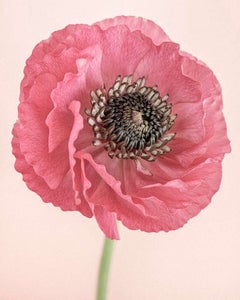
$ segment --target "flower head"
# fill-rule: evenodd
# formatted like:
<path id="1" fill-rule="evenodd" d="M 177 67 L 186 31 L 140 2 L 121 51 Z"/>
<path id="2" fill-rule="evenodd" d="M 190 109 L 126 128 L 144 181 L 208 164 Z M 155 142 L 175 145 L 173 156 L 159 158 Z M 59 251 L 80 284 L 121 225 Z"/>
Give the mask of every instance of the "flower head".
<path id="1" fill-rule="evenodd" d="M 221 163 L 225 153 L 230 151 L 225 122 L 222 112 L 222 103 L 220 86 L 212 71 L 203 63 L 185 52 L 180 51 L 178 44 L 172 42 L 162 29 L 152 22 L 141 18 L 120 16 L 113 19 L 108 19 L 90 26 L 84 25 L 70 25 L 63 29 L 53 33 L 49 39 L 41 42 L 36 46 L 26 64 L 21 89 L 19 109 L 19 118 L 13 129 L 13 152 L 16 158 L 15 166 L 30 189 L 38 193 L 45 202 L 50 202 L 64 210 L 76 210 L 88 217 L 94 216 L 106 236 L 113 239 L 119 238 L 115 220 L 119 220 L 130 229 L 138 229 L 148 232 L 169 231 L 183 226 L 189 219 L 197 214 L 210 202 L 212 197 L 219 187 L 221 179 Z"/>

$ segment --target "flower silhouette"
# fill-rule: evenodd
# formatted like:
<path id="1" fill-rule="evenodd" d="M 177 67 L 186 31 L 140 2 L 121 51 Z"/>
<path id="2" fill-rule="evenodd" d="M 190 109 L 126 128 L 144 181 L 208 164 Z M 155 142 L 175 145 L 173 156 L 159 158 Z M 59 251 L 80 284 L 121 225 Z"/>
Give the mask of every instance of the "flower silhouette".
<path id="1" fill-rule="evenodd" d="M 23 178 L 29 188 L 40 195 L 44 202 L 50 202 L 64 210 L 78 211 L 87 217 L 95 217 L 100 227 L 108 238 L 119 239 L 116 220 L 120 220 L 127 228 L 149 232 L 167 231 L 179 228 L 209 204 L 213 195 L 219 188 L 221 177 L 221 163 L 225 153 L 230 151 L 222 108 L 221 88 L 214 74 L 206 65 L 187 53 L 181 51 L 178 44 L 172 42 L 162 29 L 152 22 L 141 18 L 120 16 L 90 25 L 70 25 L 52 34 L 49 39 L 41 42 L 36 46 L 26 64 L 21 88 L 18 118 L 13 130 L 13 152 L 16 158 L 15 169 L 23 174 Z"/>

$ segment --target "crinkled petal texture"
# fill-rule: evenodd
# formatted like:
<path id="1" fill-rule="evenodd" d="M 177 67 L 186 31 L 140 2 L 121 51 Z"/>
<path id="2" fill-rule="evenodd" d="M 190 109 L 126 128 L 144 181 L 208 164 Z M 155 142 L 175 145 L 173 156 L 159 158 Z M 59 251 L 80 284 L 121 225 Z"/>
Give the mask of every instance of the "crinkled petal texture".
<path id="1" fill-rule="evenodd" d="M 190 55 L 179 50 L 179 46 L 171 41 L 161 28 L 152 22 L 141 18 L 121 16 L 99 22 L 91 26 L 83 25 L 70 25 L 62 30 L 53 33 L 49 39 L 41 42 L 36 46 L 26 64 L 21 89 L 18 120 L 13 128 L 13 152 L 16 158 L 15 168 L 23 174 L 23 178 L 29 188 L 39 194 L 43 201 L 50 202 L 64 210 L 76 210 L 88 217 L 95 217 L 100 227 L 108 238 L 119 239 L 116 221 L 119 220 L 130 229 L 138 229 L 148 232 L 169 231 L 180 227 L 207 205 L 219 187 L 221 179 L 221 162 L 225 153 L 230 151 L 222 109 L 221 89 L 213 73 L 207 66 Z M 111 159 L 103 146 L 93 146 L 92 142 L 94 138 L 92 127 L 88 125 L 85 109 L 90 107 L 90 92 L 104 85 L 110 89 L 118 75 L 124 76 L 132 74 L 135 79 L 145 76 L 147 86 L 157 85 L 162 96 L 169 93 L 169 102 L 173 104 L 173 113 L 178 114 L 172 129 L 177 135 L 169 144 L 172 151 L 159 157 L 156 161 Z"/>

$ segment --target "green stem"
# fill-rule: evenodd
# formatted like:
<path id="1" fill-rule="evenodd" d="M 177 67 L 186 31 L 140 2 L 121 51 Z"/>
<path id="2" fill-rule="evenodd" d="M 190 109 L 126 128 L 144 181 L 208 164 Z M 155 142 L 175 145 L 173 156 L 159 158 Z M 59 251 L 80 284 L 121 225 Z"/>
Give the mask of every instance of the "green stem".
<path id="1" fill-rule="evenodd" d="M 114 241 L 107 238 L 105 238 L 102 254 L 101 260 L 98 277 L 97 296 L 96 300 L 106 300 L 107 292 L 107 285 L 108 281 L 109 271 L 111 260 L 113 249 L 113 247 Z"/>

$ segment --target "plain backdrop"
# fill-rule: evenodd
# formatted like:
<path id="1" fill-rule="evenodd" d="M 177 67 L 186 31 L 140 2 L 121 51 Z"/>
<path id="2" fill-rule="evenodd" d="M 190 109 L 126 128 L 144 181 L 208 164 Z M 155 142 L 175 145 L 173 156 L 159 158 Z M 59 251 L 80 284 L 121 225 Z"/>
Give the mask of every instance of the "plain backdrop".
<path id="1" fill-rule="evenodd" d="M 65 1 L 41 0 L 0 0 L 0 71 L 1 75 L 0 86 L 0 202 L 0 300 L 94 300 L 98 265 L 101 253 L 103 235 L 93 219 L 88 219 L 76 212 L 63 212 L 50 204 L 46 204 L 35 194 L 28 190 L 21 177 L 14 169 L 14 158 L 11 152 L 11 129 L 17 117 L 17 109 L 19 93 L 19 85 L 22 78 L 25 61 L 36 44 L 50 35 L 52 31 L 63 28 L 70 23 L 85 23 L 89 24 L 102 19 L 122 14 L 140 16 L 151 19 L 161 26 L 174 41 L 180 43 L 181 49 L 193 54 L 206 63 L 213 69 L 222 85 L 224 101 L 224 111 L 228 127 L 228 132 L 233 152 L 225 157 L 223 165 L 223 177 L 220 189 L 209 206 L 182 228 L 174 232 L 152 234 L 129 230 L 120 225 L 121 240 L 116 242 L 109 285 L 109 300 L 236 300 L 240 299 L 240 240 L 239 236 L 240 222 L 239 172 L 240 162 L 240 1 L 236 0 L 166 1 L 152 0 L 111 0 L 69 0 Z"/>

